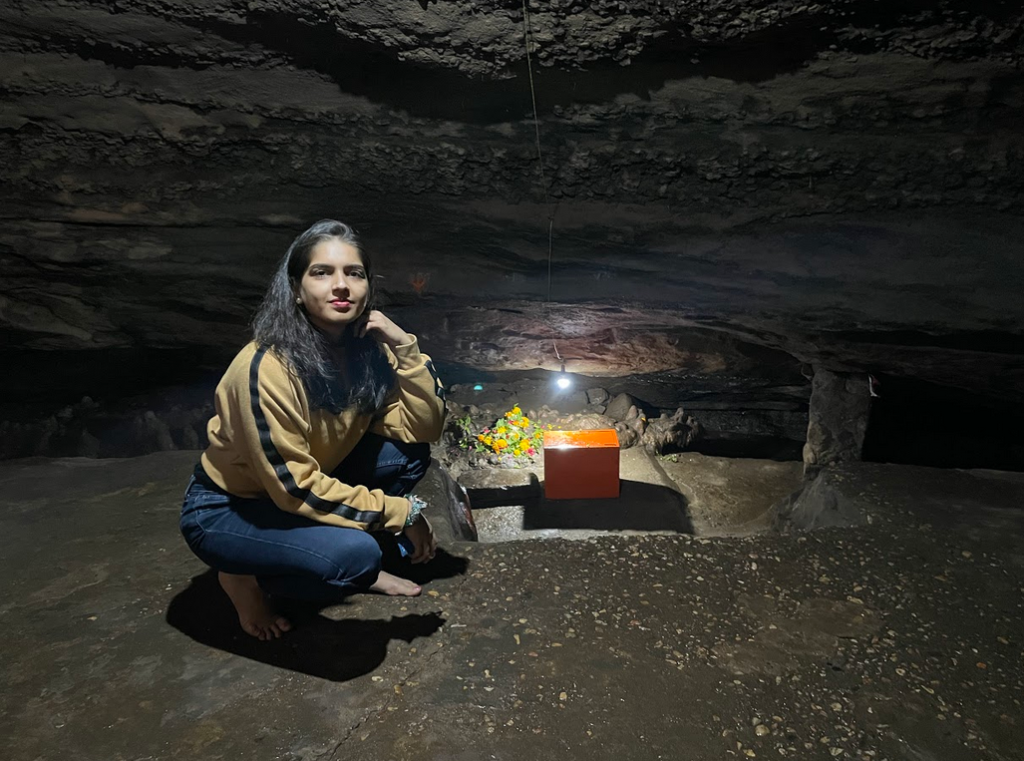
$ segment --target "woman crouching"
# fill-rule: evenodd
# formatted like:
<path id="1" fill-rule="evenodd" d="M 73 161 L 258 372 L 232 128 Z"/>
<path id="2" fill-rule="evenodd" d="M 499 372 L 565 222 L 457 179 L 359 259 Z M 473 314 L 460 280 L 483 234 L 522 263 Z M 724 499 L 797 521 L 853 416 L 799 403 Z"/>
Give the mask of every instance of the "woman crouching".
<path id="1" fill-rule="evenodd" d="M 445 413 L 444 391 L 429 357 L 419 351 L 417 340 L 376 309 L 372 263 L 348 224 L 323 219 L 296 238 L 280 263 L 254 321 L 254 339 L 237 354 L 216 389 L 215 415 L 208 424 L 209 443 L 185 491 L 180 528 L 191 550 L 215 570 L 247 633 L 264 640 L 278 637 L 292 625 L 272 609 L 267 594 L 326 602 L 350 593 L 368 590 L 391 595 L 419 595 L 420 586 L 381 570 L 381 543 L 398 539 L 413 563 L 429 562 L 437 548 L 431 525 L 421 511 L 425 503 L 410 493 L 430 465 L 429 443 L 441 437 Z"/>

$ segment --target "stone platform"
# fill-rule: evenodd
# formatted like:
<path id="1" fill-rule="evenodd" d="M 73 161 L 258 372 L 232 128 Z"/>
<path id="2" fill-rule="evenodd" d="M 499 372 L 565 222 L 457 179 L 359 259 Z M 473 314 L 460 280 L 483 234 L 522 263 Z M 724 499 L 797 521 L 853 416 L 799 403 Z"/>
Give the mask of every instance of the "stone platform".
<path id="1" fill-rule="evenodd" d="M 774 524 L 776 504 L 802 488 L 802 463 L 710 457 L 695 453 L 655 456 L 638 447 L 620 450 L 621 495 L 615 499 L 545 500 L 540 484 L 545 476 L 542 465 L 528 470 L 494 471 L 494 483 L 501 483 L 503 475 L 534 483 L 533 498 L 517 503 L 475 509 L 475 517 L 481 541 L 507 541 L 527 539 L 585 539 L 607 535 L 609 530 L 622 534 L 689 534 L 697 536 L 744 536 L 767 530 Z M 509 489 L 510 503 L 530 489 Z M 470 496 L 490 493 L 478 488 L 470 491 Z"/>
<path id="2" fill-rule="evenodd" d="M 790 505 L 784 532 L 720 538 L 675 534 L 450 545 L 434 564 L 415 569 L 426 593 L 415 599 L 363 595 L 322 611 L 292 608 L 297 629 L 279 641 L 262 644 L 242 634 L 211 574 L 187 550 L 175 529 L 180 498 L 196 453 L 179 451 L 124 460 L 21 460 L 0 464 L 0 618 L 4 631 L 0 734 L 5 759 L 344 759 L 651 759 L 802 758 L 998 760 L 1024 759 L 1024 635 L 1024 482 L 1006 474 L 863 465 L 843 467 Z M 832 505 L 843 519 L 813 532 L 795 530 L 794 516 L 819 515 Z M 703 480 L 730 483 L 730 468 L 709 465 Z"/>

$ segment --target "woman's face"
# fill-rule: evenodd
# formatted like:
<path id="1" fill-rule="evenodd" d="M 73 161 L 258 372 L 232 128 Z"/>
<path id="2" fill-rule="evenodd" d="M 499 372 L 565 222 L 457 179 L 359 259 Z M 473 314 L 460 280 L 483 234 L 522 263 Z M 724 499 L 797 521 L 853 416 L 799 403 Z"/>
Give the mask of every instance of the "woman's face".
<path id="1" fill-rule="evenodd" d="M 298 296 L 312 323 L 327 335 L 339 339 L 346 327 L 354 323 L 363 313 L 366 307 L 368 295 L 368 284 L 367 273 L 358 249 L 336 238 L 332 238 L 319 243 L 312 249 L 309 263 L 300 281 Z"/>

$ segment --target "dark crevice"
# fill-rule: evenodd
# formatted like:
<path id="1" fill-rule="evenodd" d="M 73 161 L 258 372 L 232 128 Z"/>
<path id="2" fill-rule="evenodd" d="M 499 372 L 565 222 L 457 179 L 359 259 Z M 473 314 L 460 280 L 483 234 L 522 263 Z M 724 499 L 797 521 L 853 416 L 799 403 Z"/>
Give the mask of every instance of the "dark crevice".
<path id="1" fill-rule="evenodd" d="M 400 62 L 376 45 L 343 38 L 329 19 L 309 23 L 281 13 L 250 13 L 247 25 L 205 20 L 199 27 L 240 44 L 258 43 L 289 62 L 332 78 L 345 93 L 362 96 L 419 117 L 487 124 L 525 118 L 531 114 L 525 58 L 508 70 L 515 78 L 493 81 L 474 79 L 458 72 Z M 780 24 L 712 45 L 688 37 L 682 24 L 661 29 L 661 36 L 646 45 L 627 68 L 611 60 L 588 64 L 584 70 L 567 70 L 534 65 L 534 73 L 539 113 L 550 113 L 555 105 L 607 102 L 627 92 L 646 100 L 667 81 L 714 77 L 748 83 L 762 82 L 797 70 L 833 45 L 842 46 L 841 29 L 832 14 L 793 16 Z M 924 4 L 921 0 L 889 4 L 852 4 L 845 25 L 891 28 L 919 13 Z M 871 52 L 879 46 L 864 38 L 855 44 L 858 52 Z"/>
<path id="2" fill-rule="evenodd" d="M 84 60 L 95 60 L 117 68 L 132 69 L 138 66 L 147 66 L 188 69 L 201 71 L 216 65 L 223 64 L 224 60 L 205 60 L 185 57 L 180 53 L 149 46 L 140 42 L 139 47 L 129 47 L 101 40 L 88 39 L 70 35 L 55 29 L 49 33 L 52 38 L 47 47 L 59 48 L 63 52 L 76 56 Z"/>
<path id="3" fill-rule="evenodd" d="M 119 399 L 173 385 L 188 385 L 213 386 L 237 349 L 192 347 L 187 349 L 99 348 L 85 351 L 59 350 L 46 351 L 10 349 L 4 352 L 5 365 L 19 368 L 19 372 L 4 374 L 0 387 L 4 399 L 17 399 L 19 405 L 40 404 L 56 406 L 78 402 L 83 396 L 114 402 Z M 3 419 L 19 419 L 16 410 L 4 408 Z M 0 330 L 0 341 L 14 338 L 17 331 Z"/>
<path id="4" fill-rule="evenodd" d="M 202 29 L 238 43 L 257 43 L 298 67 L 319 72 L 335 81 L 343 92 L 366 97 L 421 118 L 452 119 L 481 125 L 527 118 L 531 112 L 525 59 L 511 69 L 512 79 L 489 81 L 470 78 L 461 73 L 400 62 L 378 46 L 343 38 L 329 20 L 309 24 L 282 13 L 252 13 L 244 25 L 208 20 L 198 23 Z M 540 113 L 550 112 L 555 105 L 574 103 L 604 103 L 627 91 L 646 100 L 668 80 L 715 76 L 745 82 L 764 81 L 780 74 L 796 70 L 835 40 L 833 32 L 818 32 L 824 21 L 814 16 L 792 20 L 785 25 L 749 35 L 732 42 L 711 46 L 689 40 L 677 29 L 668 29 L 626 68 L 614 62 L 595 63 L 578 72 L 535 66 L 534 75 Z"/>
<path id="5" fill-rule="evenodd" d="M 873 399 L 863 456 L 867 461 L 949 468 L 984 468 L 1024 472 L 1024 445 L 1019 434 L 1024 428 L 1024 405 L 998 402 L 970 392 L 913 379 L 881 375 L 881 397 Z"/>
<path id="6" fill-rule="evenodd" d="M 967 331 L 944 334 L 933 334 L 915 330 L 865 331 L 848 330 L 827 333 L 831 338 L 839 342 L 920 348 L 934 348 L 994 354 L 1019 355 L 1024 359 L 1024 334 L 1012 332 L 988 331 Z"/>
<path id="7" fill-rule="evenodd" d="M 880 33 L 906 25 L 919 25 L 932 4 L 921 0 L 891 3 L 849 3 L 842 27 L 834 14 L 795 15 L 773 26 L 714 44 L 691 39 L 683 23 L 665 27 L 626 68 L 611 60 L 593 63 L 578 71 L 534 65 L 534 73 L 539 113 L 550 114 L 556 105 L 606 103 L 626 92 L 645 100 L 668 81 L 712 77 L 747 83 L 762 82 L 797 70 L 834 45 L 849 52 L 870 53 L 882 47 L 882 41 L 859 36 L 843 41 L 856 28 L 878 28 Z M 520 120 L 532 116 L 525 59 L 506 69 L 513 78 L 497 80 L 474 79 L 457 71 L 401 62 L 382 46 L 344 38 L 331 19 L 307 21 L 286 13 L 252 12 L 244 25 L 210 18 L 191 22 L 196 28 L 244 46 L 260 45 L 267 55 L 265 65 L 278 61 L 322 74 L 336 83 L 343 92 L 363 97 L 417 117 L 489 124 Z M 203 70 L 230 60 L 190 59 L 172 51 L 142 46 L 134 47 L 58 34 L 54 45 L 87 60 L 98 60 L 115 67 L 129 69 L 140 65 Z M 983 13 L 997 19 L 1008 14 L 1006 7 L 990 1 L 981 9 L 971 5 L 972 18 Z"/>

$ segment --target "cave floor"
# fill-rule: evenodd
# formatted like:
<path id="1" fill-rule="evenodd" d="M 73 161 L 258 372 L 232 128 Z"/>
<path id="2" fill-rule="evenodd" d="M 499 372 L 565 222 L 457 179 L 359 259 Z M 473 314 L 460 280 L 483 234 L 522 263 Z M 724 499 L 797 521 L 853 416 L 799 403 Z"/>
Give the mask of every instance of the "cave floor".
<path id="1" fill-rule="evenodd" d="M 0 569 L 4 639 L 1 739 L 9 759 L 359 759 L 688 758 L 1023 759 L 1024 755 L 1024 512 L 1024 478 L 1007 474 L 875 465 L 848 466 L 829 474 L 831 500 L 863 507 L 870 525 L 748 537 L 627 536 L 453 546 L 422 572 L 435 575 L 416 599 L 363 595 L 322 611 L 294 608 L 295 630 L 278 642 L 260 644 L 240 632 L 225 597 L 176 533 L 180 496 L 197 453 L 173 452 L 122 460 L 24 460 L 1 463 Z"/>

